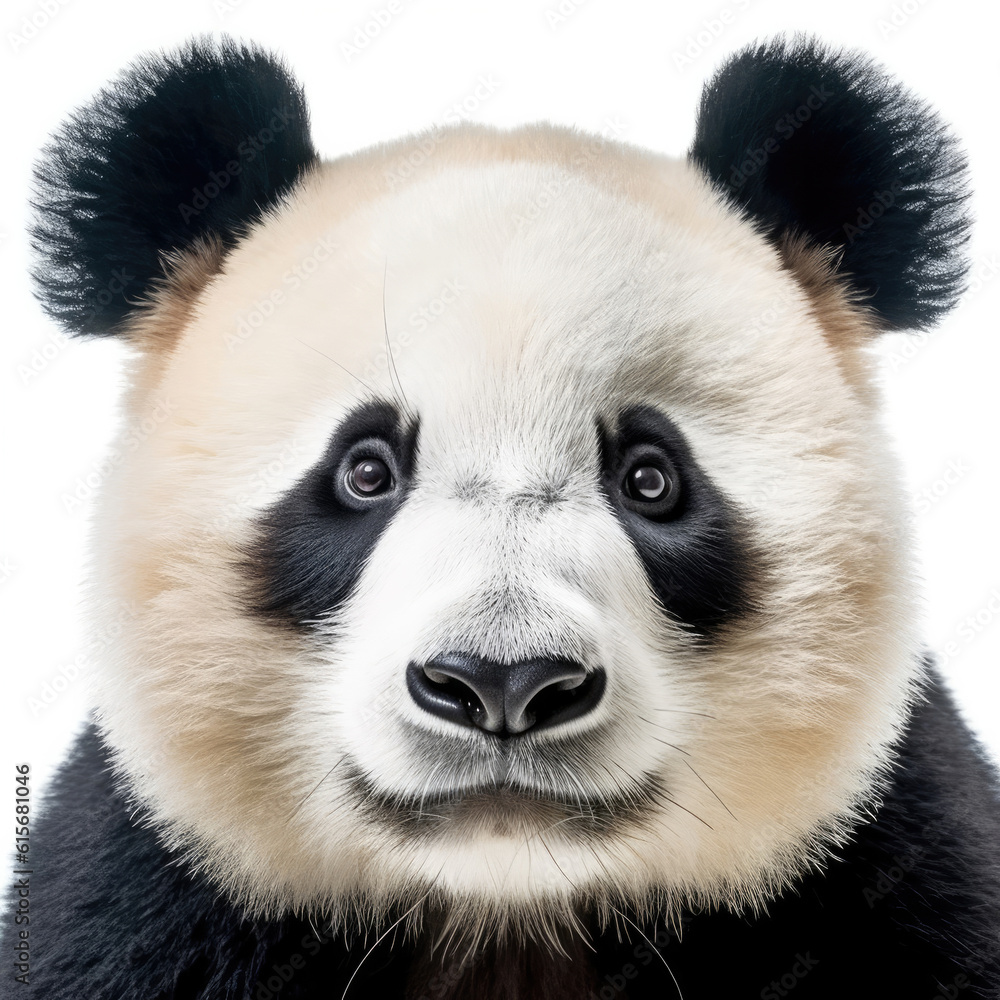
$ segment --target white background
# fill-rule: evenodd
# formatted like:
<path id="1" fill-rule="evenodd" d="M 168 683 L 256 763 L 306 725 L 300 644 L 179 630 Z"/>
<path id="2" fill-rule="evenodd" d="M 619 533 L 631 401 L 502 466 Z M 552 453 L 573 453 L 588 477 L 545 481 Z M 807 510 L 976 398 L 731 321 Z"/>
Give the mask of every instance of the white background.
<path id="1" fill-rule="evenodd" d="M 359 27 L 389 0 L 319 4 L 290 0 L 182 0 L 145 4 L 113 0 L 5 0 L 0 15 L 5 154 L 0 161 L 0 274 L 3 308 L 0 372 L 3 439 L 0 523 L 0 608 L 3 618 L 3 729 L 0 750 L 0 795 L 15 762 L 29 761 L 41 786 L 86 712 L 85 662 L 74 682 L 64 680 L 82 647 L 78 600 L 84 567 L 89 500 L 75 502 L 80 480 L 97 476 L 113 430 L 121 382 L 119 345 L 105 342 L 65 342 L 31 297 L 26 239 L 31 164 L 50 132 L 136 55 L 148 49 L 173 46 L 193 34 L 225 31 L 279 50 L 307 88 L 318 150 L 330 158 L 441 121 L 453 105 L 469 97 L 484 76 L 496 85 L 493 95 L 463 112 L 472 119 L 506 126 L 542 118 L 599 132 L 609 117 L 625 123 L 624 140 L 679 156 L 689 146 L 700 87 L 727 53 L 778 31 L 806 30 L 831 42 L 867 49 L 952 122 L 971 158 L 977 225 L 972 252 L 979 277 L 960 307 L 938 329 L 921 339 L 898 335 L 879 344 L 887 402 L 886 423 L 904 460 L 921 549 L 927 642 L 936 650 L 952 649 L 944 665 L 967 717 L 995 754 L 1000 754 L 1000 627 L 1000 533 L 996 530 L 999 331 L 995 319 L 1000 301 L 1000 201 L 997 194 L 997 6 L 952 0 L 820 3 L 738 0 L 676 4 L 636 0 L 496 0 L 392 0 L 396 12 L 363 50 L 345 51 Z"/>

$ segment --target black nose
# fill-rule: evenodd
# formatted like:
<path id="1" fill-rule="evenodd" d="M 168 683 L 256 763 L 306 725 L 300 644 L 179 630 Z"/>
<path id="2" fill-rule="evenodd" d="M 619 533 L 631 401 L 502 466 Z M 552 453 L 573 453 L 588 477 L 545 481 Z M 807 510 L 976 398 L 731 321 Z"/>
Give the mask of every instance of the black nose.
<path id="1" fill-rule="evenodd" d="M 447 652 L 421 665 L 409 663 L 406 682 L 414 701 L 429 713 L 500 736 L 512 735 L 557 724 L 586 714 L 599 702 L 605 686 L 605 674 L 601 669 L 590 673 L 580 664 L 569 660 L 550 658 L 533 659 L 511 664 L 502 664 L 474 655 Z"/>

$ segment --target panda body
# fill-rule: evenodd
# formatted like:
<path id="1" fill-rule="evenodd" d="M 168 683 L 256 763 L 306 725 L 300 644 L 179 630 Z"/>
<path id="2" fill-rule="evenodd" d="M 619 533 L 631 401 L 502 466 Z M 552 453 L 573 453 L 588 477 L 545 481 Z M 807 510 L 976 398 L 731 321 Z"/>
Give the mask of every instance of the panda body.
<path id="1" fill-rule="evenodd" d="M 1000 825 L 996 780 L 919 645 L 908 538 L 895 465 L 881 434 L 866 345 L 880 329 L 926 326 L 955 301 L 966 222 L 961 157 L 935 117 L 865 60 L 802 41 L 763 45 L 734 57 L 706 89 L 691 155 L 680 162 L 548 125 L 503 132 L 465 125 L 434 134 L 434 154 L 403 183 L 398 168 L 426 144 L 421 135 L 323 164 L 312 149 L 302 94 L 277 62 L 255 49 L 203 44 L 140 63 L 60 133 L 39 173 L 39 282 L 48 310 L 76 333 L 123 335 L 134 347 L 122 435 L 144 428 L 141 445 L 109 482 L 93 542 L 103 564 L 88 594 L 95 640 L 114 633 L 95 682 L 95 717 L 56 781 L 37 834 L 41 953 L 33 987 L 47 997 L 447 997 L 842 996 L 996 995 L 1000 982 Z M 854 209 L 886 190 L 885 212 L 863 229 Z"/>

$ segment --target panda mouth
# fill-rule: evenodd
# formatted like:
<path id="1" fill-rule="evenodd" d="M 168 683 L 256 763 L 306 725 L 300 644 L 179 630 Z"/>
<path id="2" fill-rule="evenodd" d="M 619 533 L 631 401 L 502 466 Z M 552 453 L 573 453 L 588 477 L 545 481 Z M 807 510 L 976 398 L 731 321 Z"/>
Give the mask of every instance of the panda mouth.
<path id="1" fill-rule="evenodd" d="M 377 786 L 358 768 L 351 766 L 345 770 L 346 783 L 356 801 L 358 810 L 370 821 L 414 833 L 440 833 L 447 829 L 455 832 L 486 831 L 499 834 L 514 832 L 522 836 L 526 825 L 558 823 L 563 834 L 607 834 L 644 821 L 669 798 L 659 778 L 652 774 L 642 774 L 635 785 L 624 792 L 567 795 L 514 782 L 479 783 L 420 794 L 391 792 Z"/>

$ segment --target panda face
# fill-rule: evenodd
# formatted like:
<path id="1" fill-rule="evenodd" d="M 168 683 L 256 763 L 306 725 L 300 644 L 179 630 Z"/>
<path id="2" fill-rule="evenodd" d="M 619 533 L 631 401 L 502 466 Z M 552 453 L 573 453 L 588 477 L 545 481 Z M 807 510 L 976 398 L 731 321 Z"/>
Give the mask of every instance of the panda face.
<path id="1" fill-rule="evenodd" d="M 761 905 L 830 853 L 876 799 L 913 692 L 919 652 L 905 522 L 894 462 L 885 449 L 865 346 L 879 330 L 928 325 L 955 301 L 963 280 L 964 160 L 935 116 L 863 57 L 781 39 L 735 54 L 705 89 L 690 156 L 677 161 L 549 125 L 502 131 L 462 125 L 322 163 L 311 146 L 303 95 L 282 65 L 256 48 L 207 41 L 140 62 L 66 125 L 38 170 L 37 285 L 48 311 L 74 333 L 122 335 L 133 347 L 120 465 L 108 483 L 94 537 L 98 568 L 88 597 L 101 652 L 95 695 L 100 726 L 122 783 L 163 839 L 252 912 L 312 911 L 341 919 L 443 912 L 454 935 L 504 932 L 554 939 L 583 912 Z M 853 223 L 880 191 L 894 192 L 864 231 Z M 799 106 L 811 114 L 789 137 L 777 127 Z"/>
<path id="2" fill-rule="evenodd" d="M 721 200 L 692 166 L 608 146 L 598 165 L 566 168 L 579 138 L 556 130 L 502 136 L 466 127 L 449 135 L 434 169 L 401 190 L 365 196 L 375 157 L 311 172 L 292 197 L 251 232 L 204 288 L 174 349 L 137 360 L 131 420 L 166 414 L 109 491 L 98 544 L 111 558 L 94 610 L 142 602 L 101 682 L 102 722 L 152 816 L 232 890 L 259 907 L 337 908 L 351 901 L 435 899 L 459 913 L 564 915 L 585 899 L 758 900 L 844 830 L 887 756 L 907 695 L 913 643 L 893 477 L 868 399 L 851 375 L 861 356 L 833 344 L 809 298 L 758 233 Z"/>

